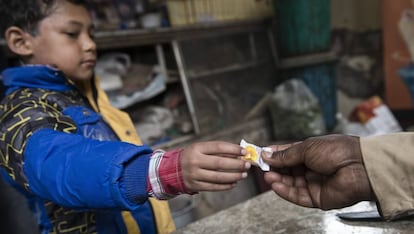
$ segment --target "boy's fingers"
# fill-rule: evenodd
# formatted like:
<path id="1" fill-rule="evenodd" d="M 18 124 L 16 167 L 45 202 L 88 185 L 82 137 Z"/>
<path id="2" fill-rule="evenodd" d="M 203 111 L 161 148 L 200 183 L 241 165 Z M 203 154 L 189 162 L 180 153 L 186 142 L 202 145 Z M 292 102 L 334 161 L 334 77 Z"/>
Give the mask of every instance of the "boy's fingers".
<path id="1" fill-rule="evenodd" d="M 223 157 L 212 156 L 210 157 L 206 157 L 205 159 L 200 166 L 204 169 L 218 171 L 227 171 L 231 170 L 240 171 L 245 171 L 251 167 L 251 163 L 238 159 Z"/>
<path id="2" fill-rule="evenodd" d="M 236 183 L 223 184 L 218 184 L 200 181 L 196 182 L 198 183 L 191 184 L 190 186 L 186 186 L 195 191 L 220 191 L 229 190 L 235 187 L 236 185 Z"/>
<path id="3" fill-rule="evenodd" d="M 202 144 L 203 150 L 201 151 L 205 154 L 210 155 L 225 155 L 228 157 L 236 157 L 242 155 L 243 155 L 244 150 L 241 146 L 234 144 L 225 142 L 217 141 L 212 141 L 210 142 L 206 142 Z"/>
<path id="4" fill-rule="evenodd" d="M 247 172 L 224 172 L 208 170 L 199 170 L 197 174 L 193 176 L 193 181 L 204 182 L 218 184 L 231 184 L 243 179 L 247 177 L 248 176 Z"/>

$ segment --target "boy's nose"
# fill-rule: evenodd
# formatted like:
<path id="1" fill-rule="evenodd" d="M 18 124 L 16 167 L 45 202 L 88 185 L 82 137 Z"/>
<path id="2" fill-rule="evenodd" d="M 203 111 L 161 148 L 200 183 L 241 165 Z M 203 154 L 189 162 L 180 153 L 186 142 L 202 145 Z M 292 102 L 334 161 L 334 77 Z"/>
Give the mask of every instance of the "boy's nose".
<path id="1" fill-rule="evenodd" d="M 86 51 L 96 51 L 96 44 L 94 40 L 92 38 L 88 37 L 84 42 L 83 45 L 83 49 Z"/>

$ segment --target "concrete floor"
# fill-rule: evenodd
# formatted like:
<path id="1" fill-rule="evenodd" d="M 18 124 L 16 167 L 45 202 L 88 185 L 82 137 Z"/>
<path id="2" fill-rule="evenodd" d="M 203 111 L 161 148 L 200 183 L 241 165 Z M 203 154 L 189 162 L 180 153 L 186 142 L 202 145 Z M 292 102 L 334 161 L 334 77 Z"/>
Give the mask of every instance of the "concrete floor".
<path id="1" fill-rule="evenodd" d="M 259 192 L 256 185 L 256 180 L 253 173 L 250 173 L 249 177 L 238 183 L 234 189 L 226 191 L 216 192 L 201 192 L 198 194 L 192 196 L 184 195 L 179 196 L 169 201 L 175 223 L 177 228 L 182 227 L 190 223 L 211 215 L 247 200 L 252 197 L 258 194 Z"/>

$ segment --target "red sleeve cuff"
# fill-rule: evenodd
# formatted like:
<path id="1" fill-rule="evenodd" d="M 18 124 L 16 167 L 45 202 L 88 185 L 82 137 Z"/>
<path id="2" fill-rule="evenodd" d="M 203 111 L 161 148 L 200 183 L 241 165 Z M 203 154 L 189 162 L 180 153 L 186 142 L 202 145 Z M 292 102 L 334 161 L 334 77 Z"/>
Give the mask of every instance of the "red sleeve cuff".
<path id="1" fill-rule="evenodd" d="M 150 162 L 149 177 L 148 190 L 150 194 L 159 199 L 168 199 L 177 195 L 185 193 L 188 194 L 195 194 L 186 188 L 182 174 L 181 161 L 181 157 L 183 149 L 177 149 L 170 151 L 166 152 L 162 151 L 155 151 L 151 158 Z"/>

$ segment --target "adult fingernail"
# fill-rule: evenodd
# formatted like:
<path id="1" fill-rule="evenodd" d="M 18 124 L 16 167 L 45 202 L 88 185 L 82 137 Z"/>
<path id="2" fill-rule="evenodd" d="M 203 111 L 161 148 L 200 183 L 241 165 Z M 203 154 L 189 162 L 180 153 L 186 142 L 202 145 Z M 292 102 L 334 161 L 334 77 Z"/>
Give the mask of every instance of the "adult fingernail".
<path id="1" fill-rule="evenodd" d="M 242 178 L 247 178 L 248 174 L 249 173 L 246 172 L 242 173 Z"/>
<path id="2" fill-rule="evenodd" d="M 272 158 L 273 152 L 273 150 L 269 147 L 263 147 L 262 150 L 263 155 L 267 158 Z"/>

